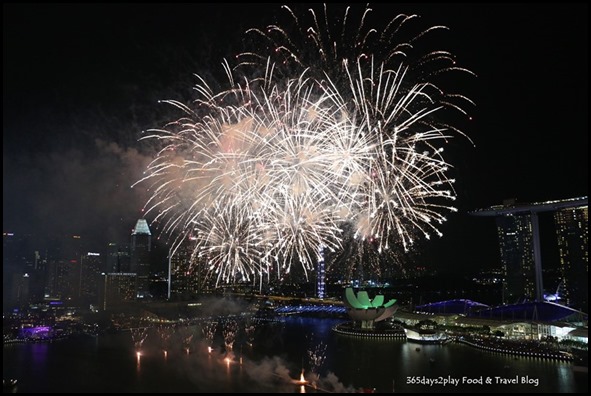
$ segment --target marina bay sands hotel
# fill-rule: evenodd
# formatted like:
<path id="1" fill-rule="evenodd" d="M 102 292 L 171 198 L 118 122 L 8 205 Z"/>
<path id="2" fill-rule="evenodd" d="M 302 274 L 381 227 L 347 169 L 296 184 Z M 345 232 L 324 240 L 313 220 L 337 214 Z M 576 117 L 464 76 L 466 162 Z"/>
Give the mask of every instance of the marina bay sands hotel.
<path id="1" fill-rule="evenodd" d="M 507 200 L 502 205 L 476 210 L 469 214 L 477 216 L 495 216 L 504 278 L 503 285 L 503 304 L 511 304 L 522 301 L 543 301 L 544 296 L 538 214 L 542 212 L 553 212 L 559 253 L 559 269 L 561 280 L 562 299 L 561 303 L 588 313 L 588 196 L 576 198 L 525 204 L 519 204 L 512 200 Z"/>

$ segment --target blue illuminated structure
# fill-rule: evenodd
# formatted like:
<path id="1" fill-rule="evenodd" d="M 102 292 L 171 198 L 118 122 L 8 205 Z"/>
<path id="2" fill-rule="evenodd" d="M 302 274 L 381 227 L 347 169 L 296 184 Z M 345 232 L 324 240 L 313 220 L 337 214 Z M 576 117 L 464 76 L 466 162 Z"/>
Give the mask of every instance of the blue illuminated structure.
<path id="1" fill-rule="evenodd" d="M 20 330 L 20 334 L 21 338 L 37 340 L 49 339 L 52 335 L 52 331 L 51 327 L 47 326 L 38 326 L 36 327 L 25 327 Z"/>
<path id="2" fill-rule="evenodd" d="M 550 302 L 528 302 L 524 303 L 494 307 L 472 312 L 467 315 L 469 317 L 500 320 L 517 320 L 541 322 L 563 321 L 573 317 L 577 321 L 587 321 L 589 316 L 585 313 L 566 306 Z"/>
<path id="3" fill-rule="evenodd" d="M 415 307 L 415 311 L 434 314 L 463 314 L 465 315 L 472 312 L 488 308 L 490 306 L 466 299 L 453 299 L 455 300 L 450 300 L 431 303 Z"/>
<path id="4" fill-rule="evenodd" d="M 279 307 L 275 309 L 275 313 L 280 314 L 301 314 L 303 313 L 316 314 L 346 315 L 347 311 L 347 307 L 340 305 L 332 305 L 323 304 L 319 305 L 287 305 Z"/>

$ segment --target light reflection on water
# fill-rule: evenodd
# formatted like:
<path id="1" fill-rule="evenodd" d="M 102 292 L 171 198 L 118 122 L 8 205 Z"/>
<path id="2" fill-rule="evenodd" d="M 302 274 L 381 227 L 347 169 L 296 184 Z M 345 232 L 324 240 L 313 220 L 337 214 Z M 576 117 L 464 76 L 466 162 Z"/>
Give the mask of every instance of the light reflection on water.
<path id="1" fill-rule="evenodd" d="M 147 335 L 139 357 L 134 344 L 126 333 L 60 341 L 49 344 L 16 344 L 4 346 L 3 361 L 4 378 L 19 378 L 18 392 L 277 392 L 297 393 L 301 391 L 301 384 L 293 385 L 304 369 L 319 390 L 349 392 L 373 387 L 379 392 L 547 392 L 556 393 L 587 392 L 588 373 L 573 373 L 571 363 L 536 358 L 518 357 L 482 351 L 461 344 L 433 345 L 418 344 L 401 340 L 362 339 L 334 334 L 330 329 L 340 320 L 287 317 L 283 323 L 257 324 L 253 345 L 238 332 L 232 350 L 225 350 L 223 336 L 216 338 L 209 353 L 210 339 L 195 340 L 188 355 L 182 341 L 187 332 L 199 333 L 198 325 L 191 329 L 179 329 L 173 334 L 166 355 L 162 353 L 161 339 L 154 330 Z M 320 367 L 313 367 L 309 351 L 322 343 L 325 356 Z M 526 377 L 540 384 L 498 384 L 495 377 L 520 381 Z M 461 384 L 461 380 L 478 382 L 482 376 L 483 384 Z M 310 385 L 305 391 L 313 394 L 314 388 Z M 485 383 L 487 378 L 492 379 L 490 384 Z"/>

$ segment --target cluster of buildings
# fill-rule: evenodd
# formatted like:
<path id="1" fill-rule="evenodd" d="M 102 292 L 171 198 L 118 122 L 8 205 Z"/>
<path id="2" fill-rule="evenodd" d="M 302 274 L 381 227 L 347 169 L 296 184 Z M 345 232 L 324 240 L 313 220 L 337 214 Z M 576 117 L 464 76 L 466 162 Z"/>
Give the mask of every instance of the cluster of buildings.
<path id="1" fill-rule="evenodd" d="M 146 219 L 139 219 L 132 230 L 129 241 L 122 243 L 109 242 L 104 249 L 88 250 L 92 243 L 78 235 L 58 235 L 37 242 L 34 235 L 17 235 L 7 232 L 3 233 L 3 261 L 9 275 L 4 280 L 4 311 L 21 310 L 31 306 L 45 306 L 50 302 L 61 302 L 65 306 L 94 310 L 115 310 L 133 302 L 144 302 L 157 300 L 182 301 L 195 299 L 199 294 L 212 292 L 216 288 L 215 279 L 206 276 L 207 270 L 204 260 L 195 260 L 193 248 L 195 241 L 190 237 L 166 252 L 166 257 L 160 257 L 155 253 L 151 230 Z M 316 274 L 308 278 L 296 270 L 292 271 L 289 278 L 281 281 L 271 279 L 265 287 L 267 293 L 296 297 L 326 297 L 328 284 L 334 277 L 325 269 L 324 250 L 321 246 L 318 251 L 319 259 Z M 260 292 L 259 284 L 238 284 L 221 287 L 225 292 L 247 293 Z M 41 249 L 42 244 L 48 247 Z"/>
<path id="2" fill-rule="evenodd" d="M 504 351 L 508 346 L 507 341 L 500 344 L 487 338 L 474 338 L 474 334 L 482 333 L 500 336 L 509 341 L 534 340 L 550 342 L 569 341 L 588 344 L 588 208 L 587 197 L 526 204 L 519 204 L 513 200 L 509 200 L 500 205 L 472 212 L 476 216 L 495 216 L 502 269 L 500 276 L 502 280 L 502 302 L 496 306 L 490 306 L 466 299 L 457 299 L 426 304 L 415 307 L 412 312 L 400 310 L 396 312 L 395 319 L 407 326 L 414 326 L 427 321 L 460 334 L 465 331 L 465 341 L 488 350 Z M 551 212 L 554 220 L 556 240 L 559 254 L 559 269 L 560 285 L 555 293 L 544 293 L 540 233 L 538 214 L 542 212 Z M 545 356 L 547 351 L 524 350 L 522 354 L 530 356 Z M 515 352 L 515 346 L 524 347 L 518 343 L 510 348 Z"/>
<path id="3" fill-rule="evenodd" d="M 105 251 L 97 252 L 87 250 L 80 236 L 74 235 L 52 239 L 45 251 L 38 251 L 27 239 L 5 232 L 3 236 L 3 259 L 5 268 L 13 268 L 12 275 L 4 279 L 4 309 L 21 308 L 40 302 L 61 301 L 68 305 L 95 310 L 110 310 L 130 302 L 155 300 L 188 300 L 211 288 L 205 275 L 205 268 L 193 259 L 193 241 L 189 240 L 167 253 L 166 262 L 158 265 L 165 270 L 158 274 L 154 274 L 154 257 L 151 231 L 145 219 L 139 219 L 132 230 L 129 242 L 123 244 L 109 243 Z M 500 252 L 502 288 L 502 305 L 529 302 L 541 302 L 549 299 L 583 312 L 588 312 L 588 216 L 587 197 L 564 200 L 525 204 L 508 201 L 501 205 L 472 212 L 474 216 L 495 216 Z M 557 244 L 560 258 L 559 269 L 561 282 L 558 293 L 544 296 L 538 216 L 539 212 L 553 212 Z M 321 248 L 318 253 L 319 261 L 315 279 L 306 286 L 306 296 L 324 298 L 331 276 L 325 268 L 324 253 Z M 154 293 L 155 284 L 160 286 L 160 293 Z M 302 293 L 302 284 L 294 287 Z"/>
<path id="4" fill-rule="evenodd" d="M 129 243 L 121 244 L 112 242 L 102 251 L 88 251 L 88 245 L 80 235 L 63 235 L 52 237 L 47 241 L 45 250 L 39 250 L 30 236 L 3 232 L 3 260 L 6 274 L 11 274 L 4 277 L 4 310 L 22 309 L 43 302 L 48 303 L 57 301 L 68 306 L 89 309 L 93 311 L 113 309 L 134 301 L 148 301 L 154 299 L 154 284 L 165 283 L 162 294 L 167 298 L 187 298 L 194 297 L 199 286 L 198 280 L 190 263 L 191 251 L 188 244 L 181 247 L 167 258 L 170 269 L 169 273 L 155 274 L 152 270 L 154 263 L 152 236 L 146 219 L 139 219 L 132 230 Z"/>
<path id="5" fill-rule="evenodd" d="M 513 200 L 507 200 L 501 205 L 475 211 L 471 214 L 478 216 L 495 216 L 502 269 L 502 301 L 503 305 L 526 302 L 551 300 L 588 313 L 588 201 L 587 197 L 525 204 L 520 204 Z M 542 212 L 553 212 L 557 244 L 559 252 L 559 269 L 560 284 L 556 293 L 544 293 L 540 231 L 538 216 Z"/>

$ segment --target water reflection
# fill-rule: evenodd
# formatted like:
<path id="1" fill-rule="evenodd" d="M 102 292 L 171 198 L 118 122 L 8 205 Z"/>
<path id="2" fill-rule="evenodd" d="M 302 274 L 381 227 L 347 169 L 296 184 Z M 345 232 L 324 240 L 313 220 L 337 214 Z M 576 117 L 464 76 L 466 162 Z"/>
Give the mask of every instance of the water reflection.
<path id="1" fill-rule="evenodd" d="M 32 360 L 34 365 L 38 366 L 45 365 L 48 357 L 48 351 L 50 344 L 44 343 L 35 343 L 29 345 L 31 349 L 32 355 Z"/>
<path id="2" fill-rule="evenodd" d="M 166 330 L 171 333 L 163 337 L 158 329 L 149 329 L 150 336 L 132 337 L 125 333 L 73 340 L 66 340 L 50 344 L 25 344 L 4 346 L 4 378 L 19 378 L 19 392 L 299 392 L 355 392 L 374 388 L 379 392 L 420 392 L 551 392 L 556 393 L 587 392 L 588 373 L 572 373 L 572 364 L 537 358 L 517 357 L 478 350 L 461 344 L 433 345 L 416 344 L 402 339 L 381 340 L 356 338 L 336 334 L 329 330 L 339 321 L 293 317 L 279 323 L 257 324 L 255 331 L 247 332 L 245 325 L 224 327 L 221 321 L 215 334 L 195 326 Z M 539 380 L 538 387 L 533 383 L 497 384 L 496 377 Z M 464 379 L 482 379 L 482 383 L 458 383 Z M 189 343 L 191 348 L 190 355 L 185 350 Z M 142 339 L 141 350 L 135 348 Z M 493 381 L 489 385 L 485 382 L 488 377 Z"/>

